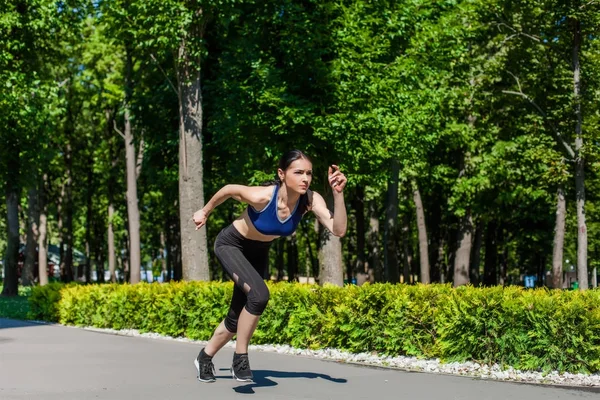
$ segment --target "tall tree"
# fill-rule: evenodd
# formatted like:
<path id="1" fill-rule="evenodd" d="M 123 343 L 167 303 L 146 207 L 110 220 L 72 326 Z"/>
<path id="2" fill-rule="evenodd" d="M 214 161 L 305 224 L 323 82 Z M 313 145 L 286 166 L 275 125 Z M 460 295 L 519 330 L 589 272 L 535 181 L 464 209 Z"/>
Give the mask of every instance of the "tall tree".
<path id="1" fill-rule="evenodd" d="M 530 105 L 532 110 L 541 116 L 550 134 L 554 137 L 556 146 L 563 154 L 559 156 L 571 161 L 574 168 L 577 223 L 577 267 L 580 289 L 585 290 L 588 286 L 588 266 L 587 253 L 588 249 L 587 226 L 585 215 L 585 166 L 584 129 L 585 121 L 582 106 L 591 95 L 582 91 L 582 78 L 586 75 L 581 63 L 591 45 L 598 30 L 597 17 L 600 7 L 596 2 L 564 1 L 550 1 L 539 4 L 533 4 L 523 7 L 522 13 L 529 17 L 525 24 L 512 22 L 515 16 L 521 14 L 508 7 L 504 26 L 510 31 L 511 35 L 524 37 L 523 43 L 513 48 L 513 60 L 515 64 L 512 75 L 513 87 L 516 83 L 516 89 L 504 90 L 505 93 L 520 96 Z M 522 62 L 524 53 L 540 58 L 546 66 L 546 70 L 537 70 L 537 66 Z M 530 15 L 538 15 L 540 5 L 546 13 L 547 18 L 531 18 Z M 544 86 L 531 86 L 530 78 L 544 82 Z M 549 99 L 546 90 L 554 93 Z M 568 75 L 570 89 L 565 83 Z M 556 245 L 560 245 L 560 240 L 555 240 Z M 540 32 L 535 34 L 529 32 Z"/>
<path id="2" fill-rule="evenodd" d="M 19 247 L 19 227 L 18 206 L 20 197 L 19 176 L 20 163 L 18 138 L 13 135 L 9 135 L 5 142 L 7 154 L 2 158 L 6 160 L 5 168 L 8 174 L 5 185 L 5 189 L 7 217 L 6 223 L 7 229 L 7 246 L 6 255 L 4 261 L 4 283 L 2 293 L 3 296 L 16 296 L 18 292 L 18 286 L 17 267 Z"/>
<path id="3" fill-rule="evenodd" d="M 399 184 L 400 163 L 396 158 L 391 160 L 391 170 L 386 199 L 385 219 L 384 230 L 384 263 L 385 277 L 386 281 L 394 283 L 399 282 L 400 275 L 398 255 L 398 214 L 398 208 L 399 198 L 398 194 Z"/>
<path id="4" fill-rule="evenodd" d="M 585 290 L 589 287 L 588 280 L 588 237 L 585 213 L 585 157 L 583 153 L 583 137 L 582 130 L 583 118 L 581 106 L 581 71 L 580 56 L 583 37 L 581 20 L 576 17 L 569 20 L 573 34 L 572 55 L 573 81 L 574 94 L 573 98 L 575 109 L 575 153 L 576 199 L 578 230 L 577 263 L 578 279 L 581 290 Z M 575 6 L 579 5 L 580 1 L 576 1 Z"/>
<path id="5" fill-rule="evenodd" d="M 552 281 L 552 288 L 563 288 L 563 249 L 565 229 L 566 211 L 566 202 L 563 188 L 559 186 L 557 193 L 557 201 L 556 214 L 555 231 L 553 247 Z"/>
<path id="6" fill-rule="evenodd" d="M 201 76 L 202 57 L 200 48 L 193 48 L 203 41 L 206 24 L 212 10 L 201 7 L 191 7 L 187 10 L 191 22 L 181 30 L 186 33 L 180 38 L 177 62 L 177 84 L 179 104 L 180 129 L 179 144 L 179 203 L 183 276 L 183 280 L 210 280 L 206 239 L 206 227 L 196 230 L 191 220 L 193 213 L 204 206 L 203 157 L 202 133 L 203 127 L 203 112 Z"/>
<path id="7" fill-rule="evenodd" d="M 141 165 L 140 156 L 143 152 L 143 141 L 134 132 L 132 103 L 136 86 L 135 82 L 137 69 L 135 56 L 139 54 L 141 44 L 139 39 L 142 29 L 140 22 L 143 17 L 139 12 L 139 3 L 126 1 L 102 3 L 101 13 L 103 21 L 107 26 L 109 32 L 113 32 L 119 42 L 120 47 L 124 50 L 122 54 L 124 58 L 122 75 L 123 79 L 122 101 L 123 129 L 119 128 L 115 119 L 114 128 L 124 140 L 126 166 L 125 164 L 128 235 L 128 266 L 130 282 L 134 284 L 140 282 L 141 270 L 140 217 L 137 181 Z"/>
<path id="8" fill-rule="evenodd" d="M 6 84 L 0 94 L 0 106 L 3 110 L 0 117 L 0 138 L 3 144 L 0 149 L 0 174 L 4 183 L 3 190 L 6 202 L 7 251 L 5 257 L 5 277 L 3 295 L 16 295 L 18 279 L 17 272 L 17 257 L 19 249 L 19 219 L 18 207 L 21 202 L 22 187 L 32 188 L 36 186 L 38 144 L 44 142 L 43 127 L 47 109 L 44 104 L 53 97 L 52 83 L 44 57 L 50 58 L 55 49 L 52 33 L 59 32 L 63 27 L 56 8 L 51 1 L 43 0 L 26 2 L 15 2 L 3 4 L 0 9 L 1 14 L 0 35 L 4 38 L 0 53 L 0 80 Z M 30 284 L 33 273 L 32 268 L 32 258 L 30 253 L 25 281 Z M 29 250 L 34 247 L 30 239 Z M 62 15 L 70 15 L 70 9 Z"/>
<path id="9" fill-rule="evenodd" d="M 48 253 L 47 248 L 48 244 L 47 239 L 47 217 L 48 213 L 47 198 L 47 174 L 44 174 L 40 183 L 40 194 L 38 198 L 39 210 L 39 232 L 37 245 L 38 249 L 38 273 L 40 286 L 48 285 Z"/>
<path id="10" fill-rule="evenodd" d="M 26 239 L 26 251 L 24 264 L 21 276 L 22 284 L 26 286 L 31 286 L 34 282 L 35 264 L 37 260 L 37 248 L 39 233 L 39 212 L 37 182 L 28 190 L 27 238 Z"/>
<path id="11" fill-rule="evenodd" d="M 136 146 L 134 134 L 132 129 L 131 100 L 133 87 L 132 80 L 133 65 L 132 54 L 132 43 L 126 43 L 125 80 L 124 119 L 124 129 L 122 135 L 125 142 L 127 193 L 126 191 L 129 232 L 129 250 L 130 282 L 133 284 L 140 282 L 141 255 L 140 252 L 140 216 L 138 200 L 137 180 L 139 175 L 139 170 L 138 166 L 141 166 Z M 139 154 L 143 153 L 143 143 L 139 143 Z"/>

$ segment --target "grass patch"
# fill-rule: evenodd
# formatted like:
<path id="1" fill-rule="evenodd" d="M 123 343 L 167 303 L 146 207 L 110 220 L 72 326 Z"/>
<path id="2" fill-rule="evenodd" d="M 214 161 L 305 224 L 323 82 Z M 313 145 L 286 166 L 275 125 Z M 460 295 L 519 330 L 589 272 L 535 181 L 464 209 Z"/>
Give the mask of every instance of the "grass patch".
<path id="1" fill-rule="evenodd" d="M 15 297 L 6 297 L 0 296 L 0 317 L 7 318 L 19 319 L 23 320 L 28 318 L 27 315 L 30 309 L 28 298 L 31 292 L 31 288 L 19 287 L 19 295 Z M 2 289 L 2 286 L 0 286 L 0 293 Z"/>

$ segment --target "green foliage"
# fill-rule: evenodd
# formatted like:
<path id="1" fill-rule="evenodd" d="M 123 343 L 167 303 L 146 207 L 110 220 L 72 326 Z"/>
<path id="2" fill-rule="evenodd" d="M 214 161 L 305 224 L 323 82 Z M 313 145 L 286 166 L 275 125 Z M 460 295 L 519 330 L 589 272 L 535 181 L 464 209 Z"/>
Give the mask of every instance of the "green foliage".
<path id="1" fill-rule="evenodd" d="M 18 290 L 18 296 L 8 297 L 0 296 L 0 318 L 28 319 L 29 305 L 28 298 L 31 293 L 31 288 L 21 286 Z M 0 292 L 2 291 L 3 285 L 0 284 Z"/>
<path id="2" fill-rule="evenodd" d="M 383 224 L 384 190 L 390 175 L 391 158 L 401 165 L 399 221 L 404 221 L 408 253 L 416 254 L 417 234 L 410 185 L 417 184 L 423 199 L 434 280 L 442 281 L 456 248 L 455 232 L 460 218 L 470 212 L 483 235 L 499 230 L 498 253 L 504 256 L 503 278 L 536 272 L 540 277 L 551 265 L 557 186 L 563 185 L 568 203 L 564 259 L 576 260 L 577 228 L 573 163 L 557 143 L 555 130 L 573 147 L 575 131 L 572 58 L 574 21 L 581 22 L 583 37 L 581 52 L 582 107 L 589 265 L 597 268 L 600 258 L 600 162 L 600 39 L 600 5 L 597 1 L 527 0 L 522 1 L 338 0 L 142 0 L 97 2 L 30 0 L 0 5 L 0 36 L 6 39 L 0 47 L 0 141 L 12 145 L 0 147 L 0 179 L 24 189 L 40 184 L 41 175 L 48 173 L 47 195 L 50 244 L 63 240 L 66 246 L 88 251 L 93 265 L 107 267 L 108 203 L 114 206 L 113 226 L 120 269 L 124 269 L 128 239 L 126 210 L 123 141 L 112 127 L 123 123 L 123 103 L 128 90 L 136 148 L 144 139 L 145 149 L 138 183 L 143 261 L 156 264 L 167 253 L 168 266 L 175 269 L 180 238 L 178 207 L 179 103 L 178 82 L 194 79 L 201 70 L 202 126 L 205 200 L 227 182 L 256 185 L 274 176 L 278 157 L 285 150 L 298 147 L 314 157 L 314 188 L 320 192 L 327 164 L 337 162 L 348 176 L 349 233 L 344 241 L 345 264 L 353 260 L 359 232 L 352 195 L 355 185 L 367 186 L 367 196 Z M 218 231 L 243 210 L 244 205 L 230 201 L 216 209 L 207 225 L 209 253 Z M 299 249 L 317 248 L 311 229 L 299 239 Z M 5 217 L 0 222 L 0 254 L 6 248 Z M 26 190 L 20 191 L 23 216 L 27 214 Z M 0 215 L 6 215 L 4 192 L 0 189 Z M 308 301 L 296 314 L 308 313 L 315 305 Z M 211 252 L 215 277 L 222 272 Z M 126 53 L 132 57 L 132 71 L 126 70 Z M 483 247 L 482 260 L 497 249 Z M 398 348 L 427 345 L 397 343 Z M 18 157 L 19 171 L 9 163 Z M 129 72 L 131 88 L 124 87 Z M 381 247 L 376 240 L 367 247 Z"/>
<path id="3" fill-rule="evenodd" d="M 61 298 L 61 290 L 70 287 L 63 284 L 54 282 L 43 286 L 36 286 L 31 289 L 31 295 L 29 298 L 29 309 L 28 318 L 35 320 L 40 320 L 52 322 L 59 322 L 59 302 Z"/>
<path id="4" fill-rule="evenodd" d="M 453 289 L 448 285 L 419 285 L 415 286 L 383 284 L 339 287 L 281 283 L 269 283 L 271 298 L 253 338 L 253 343 L 288 344 L 298 348 L 336 348 L 353 352 L 375 352 L 389 356 L 406 355 L 454 361 L 470 360 L 487 364 L 495 363 L 524 370 L 552 370 L 591 373 L 600 371 L 600 291 L 574 292 L 542 289 L 526 290 L 516 287 L 475 288 L 470 286 Z M 190 283 L 68 286 L 58 291 L 60 284 L 33 289 L 31 300 L 32 316 L 71 325 L 119 329 L 132 329 L 207 341 L 216 327 L 226 315 L 232 290 L 232 283 Z"/>
<path id="5" fill-rule="evenodd" d="M 233 286 L 226 284 L 189 282 L 191 283 L 172 283 L 163 285 L 142 283 L 138 285 L 106 285 L 72 286 L 61 291 L 60 310 L 60 322 L 80 326 L 91 325 L 103 328 L 122 329 L 138 329 L 142 331 L 151 331 L 167 335 L 176 336 L 184 335 L 189 338 L 205 340 L 209 338 L 214 328 L 222 319 L 228 308 L 226 298 L 231 296 Z"/>
<path id="6" fill-rule="evenodd" d="M 599 310 L 600 292 L 596 291 L 585 292 L 549 291 L 545 289 L 527 290 L 515 287 L 498 287 L 480 290 L 467 287 L 457 289 L 441 303 L 438 313 L 439 355 L 447 361 L 471 359 L 485 364 L 495 362 L 521 369 L 554 370 L 577 372 L 595 372 L 600 368 L 598 356 L 600 349 L 600 314 Z"/>

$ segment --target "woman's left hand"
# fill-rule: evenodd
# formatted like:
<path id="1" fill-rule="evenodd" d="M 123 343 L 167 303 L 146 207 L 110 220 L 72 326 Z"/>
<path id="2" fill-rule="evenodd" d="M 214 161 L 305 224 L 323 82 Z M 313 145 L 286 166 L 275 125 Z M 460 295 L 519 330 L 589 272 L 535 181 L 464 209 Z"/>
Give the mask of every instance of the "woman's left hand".
<path id="1" fill-rule="evenodd" d="M 338 165 L 330 165 L 328 172 L 328 177 L 329 183 L 332 188 L 334 192 L 342 193 L 342 192 L 346 185 L 347 179 L 343 173 L 339 169 Z"/>

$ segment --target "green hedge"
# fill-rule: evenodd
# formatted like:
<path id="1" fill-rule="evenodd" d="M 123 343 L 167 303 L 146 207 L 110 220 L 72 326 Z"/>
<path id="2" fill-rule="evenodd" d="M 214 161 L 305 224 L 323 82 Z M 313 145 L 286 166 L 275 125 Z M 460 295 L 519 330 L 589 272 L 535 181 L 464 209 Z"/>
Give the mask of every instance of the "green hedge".
<path id="1" fill-rule="evenodd" d="M 463 287 L 454 289 L 447 285 L 403 285 L 379 284 L 339 288 L 283 283 L 269 284 L 271 299 L 252 341 L 256 344 L 287 344 L 301 348 L 334 348 L 355 352 L 375 352 L 388 355 L 405 355 L 440 359 L 444 361 L 474 361 L 487 364 L 496 363 L 524 370 L 553 370 L 590 373 L 600 371 L 600 291 L 527 290 L 516 287 L 499 287 L 485 288 Z M 173 336 L 185 336 L 192 339 L 207 340 L 226 314 L 233 287 L 231 283 L 180 282 L 167 284 L 61 286 L 53 285 L 35 288 L 30 298 L 32 317 L 72 325 L 119 329 L 130 328 Z"/>
<path id="2" fill-rule="evenodd" d="M 37 286 L 32 288 L 29 300 L 29 309 L 28 317 L 29 319 L 53 322 L 58 322 L 59 320 L 58 308 L 60 299 L 60 291 L 69 286 L 59 283 L 50 283 L 44 286 Z"/>

